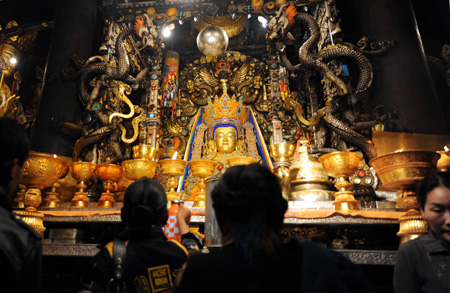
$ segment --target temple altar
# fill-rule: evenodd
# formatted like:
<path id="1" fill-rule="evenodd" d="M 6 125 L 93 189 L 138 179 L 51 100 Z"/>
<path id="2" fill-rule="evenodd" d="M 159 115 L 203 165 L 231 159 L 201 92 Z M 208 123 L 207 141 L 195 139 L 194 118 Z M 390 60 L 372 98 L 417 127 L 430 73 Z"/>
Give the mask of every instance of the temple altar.
<path id="1" fill-rule="evenodd" d="M 123 229 L 120 214 L 124 191 L 135 180 L 147 176 L 161 182 L 168 194 L 168 200 L 181 199 L 192 208 L 191 226 L 203 233 L 208 221 L 208 182 L 218 179 L 229 167 L 238 164 L 261 163 L 279 177 L 285 199 L 289 202 L 282 231 L 283 240 L 295 236 L 339 251 L 361 266 L 380 291 L 392 292 L 391 281 L 398 246 L 427 232 L 426 221 L 419 215 L 414 186 L 426 173 L 449 169 L 450 111 L 447 99 L 450 93 L 448 17 L 435 17 L 439 28 L 430 33 L 420 17 L 426 5 L 412 0 L 393 1 L 379 0 L 352 3 L 348 0 L 334 1 L 111 1 L 65 0 L 56 4 L 41 0 L 34 4 L 51 7 L 52 15 L 39 25 L 30 25 L 29 17 L 13 4 L 0 11 L 11 11 L 1 21 L 1 98 L 0 115 L 15 118 L 28 129 L 32 139 L 32 152 L 25 165 L 24 179 L 14 199 L 14 211 L 43 236 L 45 286 L 54 293 L 65 286 L 75 288 L 83 269 L 103 244 Z M 74 264 L 73 268 L 64 268 L 63 281 L 56 280 L 58 262 L 63 259 Z M 431 43 L 429 35 L 442 37 Z M 23 61 L 13 65 L 13 57 Z"/>

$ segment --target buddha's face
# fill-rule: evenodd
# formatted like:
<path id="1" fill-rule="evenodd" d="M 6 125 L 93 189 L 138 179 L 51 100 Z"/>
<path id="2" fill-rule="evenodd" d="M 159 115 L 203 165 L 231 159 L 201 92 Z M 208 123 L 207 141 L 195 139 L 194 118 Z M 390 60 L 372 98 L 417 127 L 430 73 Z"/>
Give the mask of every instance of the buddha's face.
<path id="1" fill-rule="evenodd" d="M 218 152 L 225 153 L 230 153 L 234 151 L 236 147 L 236 142 L 237 138 L 236 131 L 234 127 L 230 126 L 230 127 L 217 127 L 214 133 L 214 138 Z"/>

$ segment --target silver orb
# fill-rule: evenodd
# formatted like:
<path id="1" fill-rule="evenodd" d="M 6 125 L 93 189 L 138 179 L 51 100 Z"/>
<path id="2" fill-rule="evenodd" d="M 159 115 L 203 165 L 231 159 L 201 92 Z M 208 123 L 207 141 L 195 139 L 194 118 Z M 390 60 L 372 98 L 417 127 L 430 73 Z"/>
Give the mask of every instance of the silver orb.
<path id="1" fill-rule="evenodd" d="M 228 40 L 229 42 L 228 36 L 222 28 L 217 26 L 212 25 L 204 28 L 200 31 L 197 37 L 197 44 L 198 48 L 204 55 L 213 57 L 218 56 L 226 52 L 228 45 Z"/>

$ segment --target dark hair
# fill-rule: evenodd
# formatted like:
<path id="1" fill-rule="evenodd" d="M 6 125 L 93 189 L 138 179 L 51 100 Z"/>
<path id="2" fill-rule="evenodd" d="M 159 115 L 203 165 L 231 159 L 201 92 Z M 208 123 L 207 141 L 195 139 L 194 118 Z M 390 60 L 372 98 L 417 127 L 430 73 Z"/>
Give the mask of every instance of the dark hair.
<path id="1" fill-rule="evenodd" d="M 224 243 L 231 239 L 233 243 L 239 246 L 244 254 L 244 259 L 250 262 L 257 260 L 261 256 L 266 256 L 271 254 L 276 251 L 276 247 L 281 243 L 280 231 L 287 208 L 287 202 L 282 196 L 281 187 L 278 178 L 267 168 L 259 164 L 251 164 L 231 167 L 224 173 L 212 190 L 212 203 L 222 235 L 222 239 Z"/>
<path id="2" fill-rule="evenodd" d="M 7 117 L 0 117 L 0 185 L 3 186 L 11 180 L 12 160 L 17 159 L 20 166 L 22 166 L 27 158 L 30 148 L 30 139 L 26 129 L 15 120 Z M 11 164 L 7 163 L 11 162 Z"/>
<path id="3" fill-rule="evenodd" d="M 450 189 L 450 173 L 441 171 L 442 172 L 438 172 L 432 173 L 428 175 L 421 181 L 419 185 L 417 195 L 418 193 L 418 200 L 421 208 L 424 209 L 426 204 L 427 196 L 433 190 L 438 187 L 445 187 Z"/>
<path id="4" fill-rule="evenodd" d="M 128 231 L 131 235 L 135 235 L 149 231 L 151 226 L 163 226 L 167 218 L 167 199 L 165 191 L 162 185 L 158 182 L 152 179 L 146 178 L 142 178 L 129 185 L 125 192 L 123 206 L 121 214 L 123 223 L 127 226 Z"/>

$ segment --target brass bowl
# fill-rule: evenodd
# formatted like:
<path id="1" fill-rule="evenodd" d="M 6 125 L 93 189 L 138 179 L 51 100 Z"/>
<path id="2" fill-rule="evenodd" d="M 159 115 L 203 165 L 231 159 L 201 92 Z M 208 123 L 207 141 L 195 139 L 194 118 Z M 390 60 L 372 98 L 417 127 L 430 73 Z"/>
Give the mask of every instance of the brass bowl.
<path id="1" fill-rule="evenodd" d="M 95 177 L 96 173 L 96 166 L 94 163 L 86 162 L 72 162 L 70 165 L 70 172 L 73 178 L 74 178 L 81 181 L 86 181 L 91 179 Z"/>
<path id="2" fill-rule="evenodd" d="M 437 151 L 437 153 L 441 155 L 440 159 L 437 162 L 437 170 L 440 171 L 449 171 L 450 169 L 450 157 L 447 153 L 446 151 Z"/>
<path id="3" fill-rule="evenodd" d="M 215 168 L 218 163 L 219 162 L 209 160 L 201 159 L 196 159 L 188 162 L 191 168 L 192 172 L 194 176 L 202 178 L 206 178 L 213 175 L 214 173 Z"/>
<path id="4" fill-rule="evenodd" d="M 60 158 L 56 155 L 35 152 L 31 151 L 27 159 L 24 164 L 23 178 L 21 184 L 25 185 L 28 187 L 34 187 L 42 189 L 50 186 L 56 182 L 65 174 L 67 174 L 68 164 L 65 160 Z"/>
<path id="5" fill-rule="evenodd" d="M 144 177 L 152 178 L 155 174 L 156 167 L 158 163 L 147 159 L 134 159 L 132 160 L 127 160 L 122 162 L 121 164 L 123 168 L 125 177 L 130 180 L 136 180 L 140 179 Z"/>
<path id="6" fill-rule="evenodd" d="M 118 181 L 121 177 L 123 173 L 123 169 L 121 166 L 112 164 L 103 164 L 99 165 L 96 165 L 96 176 L 101 180 L 107 182 L 114 182 Z"/>
<path id="7" fill-rule="evenodd" d="M 180 159 L 166 159 L 159 161 L 162 170 L 162 174 L 165 174 L 173 176 L 180 176 L 184 174 L 185 168 L 187 164 L 187 161 Z"/>
<path id="8" fill-rule="evenodd" d="M 289 160 L 293 155 L 295 150 L 295 146 L 294 144 L 286 143 L 278 143 L 269 146 L 271 153 L 271 155 L 275 160 L 280 161 L 289 161 Z"/>
<path id="9" fill-rule="evenodd" d="M 352 152 L 331 152 L 333 153 L 326 154 L 319 157 L 319 161 L 321 162 L 323 167 L 328 174 L 332 177 L 337 178 L 343 176 L 347 177 L 351 175 L 357 171 L 359 167 L 360 161 L 362 156 L 356 153 Z"/>
<path id="10" fill-rule="evenodd" d="M 227 157 L 226 160 L 228 164 L 230 167 L 240 165 L 248 165 L 253 163 L 257 163 L 257 160 L 253 158 L 245 156 L 236 156 L 232 157 Z"/>
<path id="11" fill-rule="evenodd" d="M 383 189 L 397 191 L 404 189 L 414 189 L 417 183 L 430 173 L 436 171 L 436 166 L 440 156 L 437 152 L 432 151 L 414 150 L 406 151 L 390 153 L 372 159 L 369 163 L 376 171 L 377 175 L 381 182 Z"/>
<path id="12" fill-rule="evenodd" d="M 152 160 L 154 157 L 156 152 L 156 148 L 154 146 L 142 144 L 140 144 L 132 147 L 133 155 L 133 159 L 145 159 Z"/>

